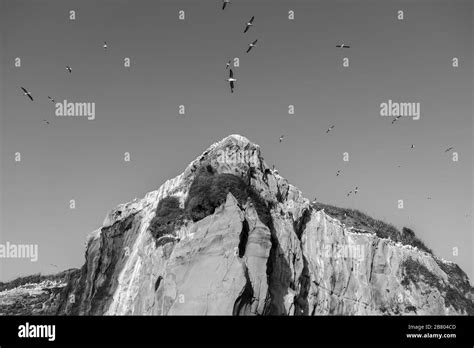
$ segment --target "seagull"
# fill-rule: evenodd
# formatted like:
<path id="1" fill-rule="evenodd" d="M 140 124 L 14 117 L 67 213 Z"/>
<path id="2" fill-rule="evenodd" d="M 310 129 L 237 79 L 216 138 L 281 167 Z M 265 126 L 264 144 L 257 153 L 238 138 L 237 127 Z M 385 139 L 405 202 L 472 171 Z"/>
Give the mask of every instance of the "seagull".
<path id="1" fill-rule="evenodd" d="M 43 120 L 44 123 L 48 125 L 50 124 L 50 122 L 46 120 Z"/>
<path id="2" fill-rule="evenodd" d="M 414 149 L 415 147 L 415 145 L 413 143 L 411 146 L 411 149 Z"/>
<path id="3" fill-rule="evenodd" d="M 350 192 L 349 190 L 349 194 L 348 192 L 346 196 L 349 197 L 352 192 L 352 189 Z"/>
<path id="4" fill-rule="evenodd" d="M 397 116 L 393 121 L 392 119 L 392 124 L 394 124 L 398 119 L 402 117 L 400 114 L 399 116 Z"/>
<path id="5" fill-rule="evenodd" d="M 329 133 L 335 126 L 336 125 L 331 125 L 326 131 L 326 133 Z"/>
<path id="6" fill-rule="evenodd" d="M 229 78 L 225 80 L 228 81 L 230 83 L 231 91 L 232 94 L 233 92 L 234 86 L 234 82 L 235 82 L 238 80 L 233 77 L 233 73 L 232 69 L 230 69 L 229 74 Z"/>
<path id="7" fill-rule="evenodd" d="M 68 66 L 66 66 L 67 71 L 70 73 L 72 73 L 72 69 Z"/>
<path id="8" fill-rule="evenodd" d="M 341 45 L 336 45 L 337 48 L 350 48 L 350 46 L 343 44 L 339 44 Z"/>
<path id="9" fill-rule="evenodd" d="M 104 41 L 104 45 L 103 46 L 104 50 L 107 50 L 108 46 L 107 47 L 107 43 L 108 42 Z"/>
<path id="10" fill-rule="evenodd" d="M 450 147 L 446 149 L 445 152 L 445 153 L 450 151 L 454 149 L 454 147 Z"/>
<path id="11" fill-rule="evenodd" d="M 226 63 L 226 68 L 227 70 L 230 66 L 232 62 L 232 59 L 228 59 L 230 60 Z"/>
<path id="12" fill-rule="evenodd" d="M 255 41 L 249 44 L 249 47 L 246 52 L 249 53 L 250 50 L 254 47 L 255 47 L 258 40 L 255 40 Z"/>
<path id="13" fill-rule="evenodd" d="M 54 104 L 56 104 L 56 102 L 52 97 L 48 96 L 48 99 Z"/>
<path id="14" fill-rule="evenodd" d="M 24 87 L 20 87 L 23 91 L 24 95 L 28 97 L 31 101 L 34 101 L 33 97 L 32 97 L 30 92 L 25 89 Z"/>
<path id="15" fill-rule="evenodd" d="M 339 176 L 341 171 L 339 169 L 336 174 L 336 176 Z"/>
<path id="16" fill-rule="evenodd" d="M 245 34 L 251 26 L 253 26 L 254 17 L 253 15 L 249 22 L 247 22 L 246 27 L 244 31 Z"/>
<path id="17" fill-rule="evenodd" d="M 356 186 L 354 190 L 354 193 L 357 194 L 358 192 L 358 187 Z"/>
<path id="18" fill-rule="evenodd" d="M 223 11 L 228 3 L 230 4 L 230 0 L 223 0 L 223 4 L 222 9 Z"/>
<path id="19" fill-rule="evenodd" d="M 279 139 L 280 144 L 284 138 L 284 135 L 281 135 Z"/>

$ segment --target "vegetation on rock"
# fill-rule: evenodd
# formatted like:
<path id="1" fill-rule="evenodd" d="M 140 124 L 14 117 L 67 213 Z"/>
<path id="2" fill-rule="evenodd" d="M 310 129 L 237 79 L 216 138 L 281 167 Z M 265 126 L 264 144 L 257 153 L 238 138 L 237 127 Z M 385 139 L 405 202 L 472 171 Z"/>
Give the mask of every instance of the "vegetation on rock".
<path id="1" fill-rule="evenodd" d="M 474 305 L 472 301 L 468 299 L 466 295 L 472 290 L 464 273 L 456 264 L 455 266 L 460 270 L 454 270 L 447 264 L 443 264 L 442 261 L 436 262 L 448 276 L 448 283 L 445 282 L 430 271 L 427 267 L 411 258 L 407 258 L 402 265 L 404 276 L 401 284 L 406 287 L 412 282 L 416 288 L 419 288 L 422 282 L 433 288 L 436 288 L 442 294 L 446 306 L 450 306 L 459 311 L 465 310 L 470 315 L 474 315 Z M 457 278 L 457 282 L 452 284 L 453 278 Z M 466 293 L 462 293 L 464 289 Z M 441 267 L 441 264 L 445 265 Z"/>
<path id="2" fill-rule="evenodd" d="M 212 166 L 208 165 L 200 168 L 191 184 L 188 196 L 182 209 L 178 198 L 174 196 L 165 197 L 158 204 L 155 215 L 150 224 L 150 232 L 156 239 L 166 243 L 172 240 L 175 233 L 188 219 L 195 222 L 200 220 L 214 213 L 215 209 L 225 203 L 229 191 L 235 197 L 239 204 L 243 206 L 250 200 L 253 204 L 261 221 L 269 227 L 271 223 L 271 216 L 269 207 L 267 203 L 253 187 L 245 182 L 241 177 L 231 174 L 220 174 L 216 173 Z"/>
<path id="3" fill-rule="evenodd" d="M 180 207 L 180 203 L 178 198 L 174 196 L 170 196 L 162 199 L 158 204 L 156 211 L 155 216 L 150 223 L 150 231 L 153 236 L 157 239 L 169 235 L 174 235 L 175 231 L 183 224 L 186 219 L 186 215 L 185 210 Z"/>
<path id="4" fill-rule="evenodd" d="M 253 187 L 244 181 L 241 177 L 231 174 L 217 174 L 212 167 L 209 165 L 200 169 L 191 185 L 187 199 L 185 203 L 185 208 L 187 213 L 193 221 L 198 221 L 209 215 L 213 214 L 216 208 L 224 203 L 229 192 L 235 197 L 239 204 L 243 206 L 250 199 L 256 210 L 261 221 L 268 226 L 271 222 L 270 210 L 267 203 Z"/>
<path id="5" fill-rule="evenodd" d="M 414 231 L 408 228 L 404 227 L 401 232 L 394 226 L 383 221 L 374 219 L 358 210 L 338 207 L 317 202 L 312 205 L 317 210 L 324 209 L 327 214 L 339 220 L 346 225 L 351 226 L 362 231 L 373 232 L 380 238 L 389 238 L 396 242 L 400 242 L 405 245 L 410 245 L 429 253 L 432 254 L 432 250 L 425 245 L 420 239 L 416 237 Z"/>

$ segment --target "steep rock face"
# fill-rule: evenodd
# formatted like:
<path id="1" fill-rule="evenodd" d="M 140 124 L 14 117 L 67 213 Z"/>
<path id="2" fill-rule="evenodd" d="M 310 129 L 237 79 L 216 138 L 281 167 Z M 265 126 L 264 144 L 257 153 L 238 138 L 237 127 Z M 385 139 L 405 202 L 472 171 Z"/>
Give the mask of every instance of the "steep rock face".
<path id="1" fill-rule="evenodd" d="M 449 277 L 438 264 L 447 262 L 438 260 L 431 255 L 410 246 L 403 246 L 388 239 L 381 239 L 371 233 L 355 233 L 341 225 L 338 221 L 319 211 L 313 213 L 303 233 L 302 240 L 303 253 L 307 258 L 310 283 L 308 306 L 312 314 L 333 314 L 342 315 L 365 314 L 421 314 L 426 315 L 472 313 L 472 300 L 466 298 L 469 294 L 462 294 L 465 299 L 464 308 L 453 308 L 446 300 L 446 291 L 449 287 Z M 407 265 L 416 267 L 416 273 L 421 268 L 426 269 L 433 279 L 424 279 L 423 274 L 417 279 L 407 279 Z M 340 257 L 334 257 L 339 253 Z"/>
<path id="2" fill-rule="evenodd" d="M 75 273 L 61 293 L 62 302 L 56 310 L 56 314 L 89 315 L 180 315 L 184 314 L 271 315 L 334 315 L 385 314 L 473 314 L 472 288 L 465 274 L 455 265 L 412 247 L 377 237 L 374 233 L 360 233 L 312 206 L 299 190 L 264 163 L 259 146 L 238 135 L 232 135 L 213 145 L 187 167 L 183 173 L 141 199 L 119 206 L 107 215 L 101 228 L 90 235 L 87 242 L 86 261 L 81 270 Z M 153 237 L 150 226 L 159 202 L 169 196 L 177 197 L 183 209 L 191 186 L 200 169 L 208 166 L 218 174 L 232 174 L 240 178 L 257 193 L 264 204 L 265 212 L 251 201 L 241 203 L 229 192 L 223 204 L 199 221 L 187 220 L 159 242 Z"/>

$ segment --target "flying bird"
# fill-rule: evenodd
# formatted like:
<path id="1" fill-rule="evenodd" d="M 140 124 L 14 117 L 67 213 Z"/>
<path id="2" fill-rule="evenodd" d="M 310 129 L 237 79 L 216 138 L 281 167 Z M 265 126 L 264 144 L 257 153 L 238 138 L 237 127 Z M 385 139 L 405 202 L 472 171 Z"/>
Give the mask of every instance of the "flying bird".
<path id="1" fill-rule="evenodd" d="M 52 97 L 48 96 L 48 98 L 54 105 L 56 102 Z"/>
<path id="2" fill-rule="evenodd" d="M 454 147 L 450 147 L 446 149 L 445 152 L 445 153 L 450 151 L 454 149 Z"/>
<path id="3" fill-rule="evenodd" d="M 403 116 L 400 115 L 396 117 L 394 117 L 396 118 L 392 120 L 392 124 L 393 124 L 399 119 Z"/>
<path id="4" fill-rule="evenodd" d="M 43 120 L 44 123 L 48 125 L 50 124 L 50 122 L 46 120 Z"/>
<path id="5" fill-rule="evenodd" d="M 255 17 L 253 15 L 252 17 L 249 21 L 248 23 L 247 21 L 246 27 L 244 31 L 245 34 L 249 29 L 252 25 L 253 27 L 253 22 Z"/>
<path id="6" fill-rule="evenodd" d="M 339 169 L 336 174 L 336 176 L 339 176 L 341 171 Z"/>
<path id="7" fill-rule="evenodd" d="M 279 139 L 280 144 L 284 138 L 284 135 L 281 135 Z"/>
<path id="8" fill-rule="evenodd" d="M 107 50 L 108 46 L 107 47 L 107 43 L 108 42 L 104 41 L 104 45 L 103 46 L 104 50 Z"/>
<path id="9" fill-rule="evenodd" d="M 226 69 L 230 69 L 229 68 L 232 62 L 232 59 L 228 59 L 230 60 L 226 63 Z"/>
<path id="10" fill-rule="evenodd" d="M 349 197 L 352 192 L 353 191 L 349 191 L 346 196 Z"/>
<path id="11" fill-rule="evenodd" d="M 333 129 L 335 128 L 335 125 L 331 125 L 326 131 L 326 133 L 328 133 Z"/>
<path id="12" fill-rule="evenodd" d="M 343 44 L 339 44 L 341 45 L 336 45 L 337 48 L 350 48 L 350 46 Z"/>
<path id="13" fill-rule="evenodd" d="M 233 77 L 233 73 L 232 69 L 230 69 L 229 74 L 229 78 L 225 80 L 228 81 L 230 83 L 231 91 L 231 93 L 233 93 L 234 87 L 234 83 L 235 81 L 236 83 L 237 79 Z"/>
<path id="14" fill-rule="evenodd" d="M 230 4 L 230 0 L 223 0 L 223 4 L 222 9 L 223 11 L 225 9 L 227 4 Z"/>
<path id="15" fill-rule="evenodd" d="M 30 92 L 25 89 L 24 87 L 20 87 L 22 90 L 25 96 L 26 96 L 32 101 L 34 101 L 33 97 L 32 97 Z"/>
<path id="16" fill-rule="evenodd" d="M 357 194 L 358 192 L 358 187 L 356 186 L 354 190 L 354 193 Z"/>
<path id="17" fill-rule="evenodd" d="M 254 47 L 255 47 L 258 40 L 257 38 L 256 40 L 249 44 L 249 47 L 246 52 L 249 53 L 250 50 Z"/>
<path id="18" fill-rule="evenodd" d="M 414 149 L 415 147 L 415 145 L 413 143 L 411 146 L 411 149 Z"/>
<path id="19" fill-rule="evenodd" d="M 66 66 L 67 71 L 70 73 L 72 73 L 72 69 L 68 66 Z"/>

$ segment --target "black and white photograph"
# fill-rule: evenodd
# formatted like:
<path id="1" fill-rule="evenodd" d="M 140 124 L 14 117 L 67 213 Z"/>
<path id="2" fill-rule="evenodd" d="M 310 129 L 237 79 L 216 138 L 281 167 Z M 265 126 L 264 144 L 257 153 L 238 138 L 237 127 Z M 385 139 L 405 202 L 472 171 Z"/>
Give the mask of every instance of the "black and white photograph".
<path id="1" fill-rule="evenodd" d="M 198 344 L 251 343 L 259 346 L 280 343 L 288 347 L 300 344 L 473 344 L 474 287 L 473 162 L 474 0 L 0 0 L 0 347 L 42 344 L 156 344 L 159 336 L 167 344 Z M 77 334 L 77 324 L 90 334 Z"/>

